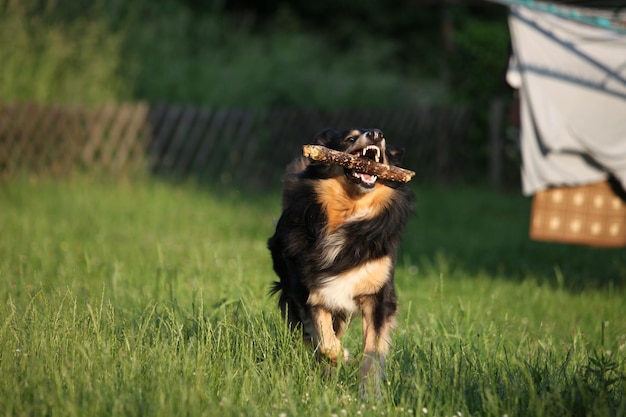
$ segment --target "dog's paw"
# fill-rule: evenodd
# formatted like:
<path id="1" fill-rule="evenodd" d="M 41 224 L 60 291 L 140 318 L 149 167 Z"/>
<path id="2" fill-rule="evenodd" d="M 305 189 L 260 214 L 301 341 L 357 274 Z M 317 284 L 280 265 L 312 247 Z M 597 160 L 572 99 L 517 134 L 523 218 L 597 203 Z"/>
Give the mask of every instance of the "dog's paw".
<path id="1" fill-rule="evenodd" d="M 347 348 L 343 348 L 343 355 L 342 360 L 345 362 L 350 362 L 351 360 L 351 358 L 349 350 Z"/>
<path id="2" fill-rule="evenodd" d="M 383 400 L 382 389 L 385 378 L 384 369 L 383 371 L 384 361 L 375 361 L 370 357 L 366 356 L 361 366 L 360 375 L 361 373 L 361 379 L 359 389 L 361 398 L 364 402 L 369 400 L 378 401 Z"/>
<path id="3" fill-rule="evenodd" d="M 382 392 L 382 387 L 381 380 L 377 378 L 373 378 L 368 376 L 369 377 L 362 378 L 359 387 L 359 391 L 361 400 L 365 402 L 370 401 L 380 401 L 383 399 Z"/>
<path id="4" fill-rule="evenodd" d="M 339 362 L 346 363 L 350 361 L 350 353 L 348 349 L 343 347 L 339 345 L 331 350 L 329 349 L 324 351 L 322 350 L 318 351 L 318 359 L 324 361 L 332 366 L 336 366 Z"/>

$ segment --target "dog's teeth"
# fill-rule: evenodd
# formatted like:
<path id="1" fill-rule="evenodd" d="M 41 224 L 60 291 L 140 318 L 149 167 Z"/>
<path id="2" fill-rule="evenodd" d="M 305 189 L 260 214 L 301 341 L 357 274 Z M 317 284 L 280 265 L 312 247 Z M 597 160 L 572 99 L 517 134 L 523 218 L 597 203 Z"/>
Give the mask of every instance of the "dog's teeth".
<path id="1" fill-rule="evenodd" d="M 380 160 L 380 152 L 381 154 L 380 148 L 376 147 L 378 146 L 371 145 L 366 147 L 362 150 L 362 155 L 365 156 L 366 156 L 368 151 L 373 150 L 375 151 L 374 160 L 377 162 L 381 161 Z"/>

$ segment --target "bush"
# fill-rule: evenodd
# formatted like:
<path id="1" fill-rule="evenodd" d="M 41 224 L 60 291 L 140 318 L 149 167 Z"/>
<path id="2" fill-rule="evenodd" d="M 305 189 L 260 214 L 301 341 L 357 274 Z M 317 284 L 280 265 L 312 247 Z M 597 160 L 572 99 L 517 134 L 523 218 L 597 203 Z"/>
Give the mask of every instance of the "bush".
<path id="1" fill-rule="evenodd" d="M 0 61 L 3 67 L 0 73 L 1 98 L 5 100 L 32 100 L 42 102 L 72 102 L 93 103 L 130 99 L 128 81 L 121 73 L 123 37 L 109 28 L 105 19 L 92 16 L 72 18 L 68 20 L 58 18 L 58 11 L 54 7 L 46 8 L 34 0 L 7 1 L 0 16 L 0 40 L 3 46 L 0 50 Z"/>
<path id="2" fill-rule="evenodd" d="M 382 107 L 414 105 L 418 100 L 418 84 L 402 77 L 389 63 L 395 52 L 393 42 L 367 40 L 345 51 L 337 52 L 331 45 L 300 29 L 297 20 L 286 11 L 275 16 L 271 31 L 255 31 L 245 18 L 216 10 L 195 14 L 181 2 L 166 0 L 155 3 L 141 0 L 132 2 L 96 0 L 87 4 L 60 2 L 41 5 L 35 0 L 6 1 L 0 21 L 0 41 L 11 47 L 0 50 L 0 59 L 3 63 L 1 98 L 5 100 L 31 100 L 46 102 L 98 103 L 134 99 L 156 101 L 161 100 L 227 106 L 263 107 L 272 106 L 327 108 Z"/>

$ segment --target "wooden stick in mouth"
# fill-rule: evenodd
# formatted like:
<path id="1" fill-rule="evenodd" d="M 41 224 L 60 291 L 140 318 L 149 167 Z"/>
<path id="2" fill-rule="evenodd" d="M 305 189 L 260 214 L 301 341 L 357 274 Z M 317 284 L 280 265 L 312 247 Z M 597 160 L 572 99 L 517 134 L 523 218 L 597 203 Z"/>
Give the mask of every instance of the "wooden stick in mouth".
<path id="1" fill-rule="evenodd" d="M 396 182 L 409 182 L 415 174 L 413 171 L 395 166 L 380 163 L 368 158 L 358 156 L 347 153 L 334 150 L 321 145 L 303 145 L 303 155 L 315 161 L 333 165 L 338 165 L 347 169 L 351 169 L 361 173 L 375 175 L 380 178 Z"/>

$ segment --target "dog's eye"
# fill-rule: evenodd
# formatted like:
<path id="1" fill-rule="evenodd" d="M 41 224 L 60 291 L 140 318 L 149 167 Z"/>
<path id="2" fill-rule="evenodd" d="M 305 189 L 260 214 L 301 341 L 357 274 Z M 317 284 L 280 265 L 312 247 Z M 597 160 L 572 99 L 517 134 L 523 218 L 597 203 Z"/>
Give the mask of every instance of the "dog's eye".
<path id="1" fill-rule="evenodd" d="M 351 136 L 344 139 L 348 142 L 353 143 L 357 140 L 357 136 Z"/>

